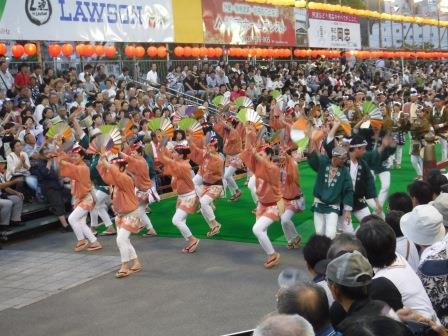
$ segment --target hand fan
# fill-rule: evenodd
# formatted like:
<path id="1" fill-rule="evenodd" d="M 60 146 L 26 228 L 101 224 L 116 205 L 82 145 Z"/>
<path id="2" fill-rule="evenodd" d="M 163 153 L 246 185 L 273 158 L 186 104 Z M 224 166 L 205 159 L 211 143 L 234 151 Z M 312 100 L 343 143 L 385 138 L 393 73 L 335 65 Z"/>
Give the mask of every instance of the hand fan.
<path id="1" fill-rule="evenodd" d="M 251 99 L 245 96 L 241 97 L 238 97 L 238 98 L 234 100 L 235 105 L 239 106 L 237 107 L 253 108 L 253 103 Z"/>
<path id="2" fill-rule="evenodd" d="M 371 101 L 364 101 L 364 103 L 362 105 L 362 110 L 363 114 L 369 114 L 369 115 L 373 112 L 374 112 L 379 109 L 378 108 L 376 104 Z"/>
<path id="3" fill-rule="evenodd" d="M 148 128 L 152 131 L 154 132 L 158 131 L 158 130 L 162 132 L 162 135 L 168 137 L 168 138 L 172 138 L 174 134 L 174 129 L 169 119 L 162 117 L 158 117 L 160 118 L 155 118 L 150 120 L 148 124 Z"/>
<path id="4" fill-rule="evenodd" d="M 307 133 L 309 129 L 310 126 L 308 120 L 304 117 L 299 117 L 294 123 L 291 128 L 290 135 L 291 140 L 297 145 L 298 149 L 302 150 L 302 151 L 307 147 L 309 140 Z"/>
<path id="5" fill-rule="evenodd" d="M 79 124 L 81 127 L 82 128 L 88 128 L 92 126 L 93 125 L 93 121 L 91 116 L 89 114 L 88 116 L 81 120 L 80 120 Z"/>
<path id="6" fill-rule="evenodd" d="M 200 139 L 202 139 L 204 135 L 202 126 L 196 119 L 190 118 L 186 118 L 181 120 L 180 120 L 178 124 L 179 129 L 186 131 L 189 130 L 193 133 L 192 134 L 193 138 Z"/>
<path id="7" fill-rule="evenodd" d="M 276 89 L 272 91 L 271 92 L 271 96 L 278 102 L 283 101 L 283 96 L 281 91 Z"/>
<path id="8" fill-rule="evenodd" d="M 230 101 L 229 97 L 221 95 L 217 95 L 219 96 L 214 97 L 212 101 L 213 104 L 217 106 L 224 106 L 230 103 Z"/>
<path id="9" fill-rule="evenodd" d="M 261 128 L 263 126 L 263 122 L 261 117 L 255 110 L 248 108 L 243 108 L 236 115 L 238 120 L 243 123 L 250 123 L 254 125 L 257 130 Z"/>
<path id="10" fill-rule="evenodd" d="M 69 126 L 67 123 L 61 122 L 50 127 L 46 134 L 47 137 L 51 139 L 58 137 L 62 137 L 64 139 L 69 138 L 73 135 L 73 131 Z"/>
<path id="11" fill-rule="evenodd" d="M 329 108 L 328 107 L 328 111 L 333 117 L 338 119 L 341 123 L 341 127 L 346 135 L 351 135 L 351 126 L 349 121 L 344 113 L 338 105 L 331 104 Z"/>
<path id="12" fill-rule="evenodd" d="M 116 126 L 110 125 L 105 125 L 100 128 L 102 133 L 97 136 L 91 143 L 87 151 L 89 154 L 107 152 L 118 153 L 121 149 L 122 137 L 119 130 Z"/>
<path id="13" fill-rule="evenodd" d="M 127 118 L 123 118 L 118 124 L 118 127 L 119 129 L 126 138 L 132 136 L 131 127 L 132 129 L 133 124 L 132 120 L 131 120 Z"/>

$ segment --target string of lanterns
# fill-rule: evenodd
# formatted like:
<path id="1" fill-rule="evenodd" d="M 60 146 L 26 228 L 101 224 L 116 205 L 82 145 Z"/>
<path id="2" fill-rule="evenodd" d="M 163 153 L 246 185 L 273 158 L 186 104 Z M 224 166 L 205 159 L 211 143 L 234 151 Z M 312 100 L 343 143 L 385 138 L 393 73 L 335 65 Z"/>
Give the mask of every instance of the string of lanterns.
<path id="1" fill-rule="evenodd" d="M 293 6 L 297 8 L 306 8 L 316 10 L 322 10 L 341 13 L 366 17 L 378 20 L 384 20 L 402 22 L 414 23 L 426 25 L 430 25 L 448 27 L 448 21 L 435 19 L 411 16 L 384 13 L 376 11 L 351 8 L 352 7 L 335 4 L 329 4 L 314 2 L 309 2 L 302 0 L 246 0 L 246 2 L 264 4 L 268 4 L 278 6 Z"/>
<path id="2" fill-rule="evenodd" d="M 173 54 L 179 58 L 221 58 L 226 52 L 229 57 L 238 58 L 250 58 L 254 57 L 264 59 L 308 58 L 317 58 L 321 57 L 332 58 L 340 58 L 342 51 L 338 50 L 322 49 L 310 49 L 264 48 L 250 47 L 242 48 L 232 47 L 225 49 L 218 47 L 202 47 L 176 46 L 173 50 Z M 117 52 L 115 46 L 85 44 L 81 43 L 74 46 L 68 43 L 63 45 L 57 44 L 50 44 L 48 48 L 49 55 L 54 58 L 63 56 L 68 57 L 72 56 L 75 52 L 82 57 L 94 57 L 92 56 L 112 58 L 116 56 Z M 346 52 L 346 56 L 351 56 L 360 59 L 396 58 L 415 59 L 448 59 L 448 52 L 444 52 L 436 51 L 432 52 L 403 50 L 399 51 L 379 50 L 352 50 Z M 127 58 L 141 58 L 145 57 L 165 59 L 169 53 L 165 46 L 150 46 L 146 49 L 142 46 L 128 45 L 123 49 Z M 34 57 L 37 53 L 37 46 L 33 43 L 27 43 L 23 45 L 17 43 L 11 48 L 11 52 L 14 57 L 18 59 L 25 55 L 29 57 Z M 5 43 L 0 43 L 0 56 L 7 55 L 7 47 Z"/>

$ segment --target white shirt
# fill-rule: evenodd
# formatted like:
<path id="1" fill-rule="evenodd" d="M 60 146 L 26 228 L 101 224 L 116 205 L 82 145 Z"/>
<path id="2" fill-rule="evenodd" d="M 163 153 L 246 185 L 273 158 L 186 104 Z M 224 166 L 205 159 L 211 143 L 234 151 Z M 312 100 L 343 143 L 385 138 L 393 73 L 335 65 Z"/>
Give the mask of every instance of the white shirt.
<path id="1" fill-rule="evenodd" d="M 358 162 L 356 162 L 356 163 L 351 160 L 350 161 L 350 174 L 352 182 L 353 188 L 355 188 L 357 178 L 358 168 Z"/>
<path id="2" fill-rule="evenodd" d="M 419 254 L 417 249 L 414 243 L 409 241 L 406 237 L 403 236 L 401 237 L 396 238 L 396 253 L 397 253 L 404 257 L 408 262 L 414 271 L 417 271 L 420 260 Z M 407 260 L 406 258 L 408 255 Z"/>
<path id="3" fill-rule="evenodd" d="M 435 321 L 438 322 L 437 317 L 430 300 L 423 285 L 415 272 L 405 259 L 405 258 L 397 254 L 397 258 L 393 264 L 387 267 L 380 269 L 375 269 L 375 274 L 374 278 L 384 277 L 390 280 L 396 287 L 399 291 L 402 297 L 403 305 L 414 310 L 418 313 Z"/>
<path id="4" fill-rule="evenodd" d="M 14 152 L 12 152 L 7 155 L 6 160 L 7 158 L 7 168 L 5 176 L 6 176 L 7 181 L 8 181 L 12 178 L 13 174 L 28 172 L 28 171 L 30 167 L 30 162 L 28 156 L 25 152 L 21 152 L 20 155 L 24 155 L 25 159 L 25 163 L 23 165 L 21 158 L 17 156 Z"/>
<path id="5" fill-rule="evenodd" d="M 36 106 L 34 113 L 34 117 L 36 122 L 40 122 L 42 120 L 43 116 L 43 111 L 45 108 L 45 106 L 41 104 L 40 104 Z"/>
<path id="6" fill-rule="evenodd" d="M 158 83 L 158 75 L 156 71 L 155 71 L 152 70 L 148 71 L 146 79 L 151 83 L 159 84 Z"/>

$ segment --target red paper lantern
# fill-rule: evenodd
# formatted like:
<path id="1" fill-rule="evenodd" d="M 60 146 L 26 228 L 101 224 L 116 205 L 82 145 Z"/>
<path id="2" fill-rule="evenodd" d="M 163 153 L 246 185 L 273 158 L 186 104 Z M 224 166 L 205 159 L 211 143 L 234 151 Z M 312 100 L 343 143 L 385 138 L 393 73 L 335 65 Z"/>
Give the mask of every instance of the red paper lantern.
<path id="1" fill-rule="evenodd" d="M 59 56 L 61 52 L 61 46 L 58 44 L 51 44 L 48 49 L 49 53 L 50 56 L 54 58 Z"/>
<path id="2" fill-rule="evenodd" d="M 147 55 L 152 58 L 156 57 L 157 55 L 157 47 L 153 46 L 151 46 L 147 48 Z"/>
<path id="3" fill-rule="evenodd" d="M 24 52 L 24 47 L 22 46 L 23 45 L 17 44 L 12 47 L 12 53 L 15 58 L 21 58 L 23 56 Z"/>
<path id="4" fill-rule="evenodd" d="M 174 48 L 174 53 L 176 57 L 180 57 L 184 56 L 184 48 L 180 46 L 178 46 Z"/>
<path id="5" fill-rule="evenodd" d="M 95 53 L 95 49 L 94 45 L 88 44 L 85 47 L 85 49 L 84 56 L 88 57 L 92 57 Z"/>
<path id="6" fill-rule="evenodd" d="M 214 58 L 216 57 L 216 53 L 215 49 L 210 47 L 211 48 L 207 48 L 207 57 L 210 58 Z"/>
<path id="7" fill-rule="evenodd" d="M 72 45 L 70 44 L 63 44 L 61 50 L 62 50 L 62 54 L 66 57 L 70 57 L 73 53 L 74 49 Z"/>
<path id="8" fill-rule="evenodd" d="M 136 46 L 135 48 L 134 57 L 139 58 L 143 58 L 145 55 L 145 48 L 142 46 Z"/>
<path id="9" fill-rule="evenodd" d="M 274 49 L 272 48 L 268 48 L 267 50 L 266 57 L 269 58 L 273 58 L 274 56 Z"/>
<path id="10" fill-rule="evenodd" d="M 160 58 L 166 58 L 167 56 L 167 51 L 165 46 L 161 46 L 157 48 L 157 56 Z"/>
<path id="11" fill-rule="evenodd" d="M 93 48 L 95 48 L 95 53 L 97 57 L 101 57 L 104 56 L 105 53 L 104 46 L 100 45 L 97 45 Z"/>
<path id="12" fill-rule="evenodd" d="M 294 57 L 299 58 L 300 56 L 300 49 L 294 49 L 293 53 Z"/>
<path id="13" fill-rule="evenodd" d="M 2 56 L 6 54 L 7 52 L 7 48 L 5 44 L 4 43 L 0 43 L 0 55 L 2 55 Z"/>
<path id="14" fill-rule="evenodd" d="M 27 56 L 34 56 L 36 54 L 37 50 L 37 48 L 35 44 L 31 43 L 28 43 L 24 45 L 24 51 Z"/>
<path id="15" fill-rule="evenodd" d="M 85 56 L 85 46 L 86 48 L 85 44 L 81 44 L 83 43 L 76 45 L 75 49 L 79 56 Z"/>
<path id="16" fill-rule="evenodd" d="M 290 58 L 292 54 L 292 53 L 291 49 L 285 49 L 284 53 L 285 57 L 286 58 Z"/>
<path id="17" fill-rule="evenodd" d="M 197 58 L 200 56 L 200 49 L 197 47 L 193 47 L 192 50 L 192 57 Z"/>
<path id="18" fill-rule="evenodd" d="M 223 54 L 223 49 L 219 47 L 215 48 L 215 53 L 217 58 L 220 58 Z"/>
<path id="19" fill-rule="evenodd" d="M 116 48 L 113 46 L 107 46 L 104 48 L 106 57 L 111 58 L 115 57 L 116 53 Z"/>
<path id="20" fill-rule="evenodd" d="M 207 49 L 208 48 L 202 47 L 200 48 L 199 49 L 199 55 L 202 59 L 203 58 L 207 57 L 208 52 Z"/>
<path id="21" fill-rule="evenodd" d="M 136 49 L 134 46 L 129 45 L 125 47 L 125 54 L 128 58 L 132 58 L 135 57 Z"/>
<path id="22" fill-rule="evenodd" d="M 190 46 L 186 46 L 185 48 L 184 46 L 184 56 L 187 57 L 191 57 L 192 55 L 192 48 Z"/>

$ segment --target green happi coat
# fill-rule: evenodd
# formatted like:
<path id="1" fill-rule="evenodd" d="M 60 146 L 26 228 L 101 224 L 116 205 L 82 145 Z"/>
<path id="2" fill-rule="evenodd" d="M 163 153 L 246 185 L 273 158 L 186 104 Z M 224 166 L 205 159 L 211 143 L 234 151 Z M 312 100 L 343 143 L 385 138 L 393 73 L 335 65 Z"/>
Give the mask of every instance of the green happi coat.
<path id="1" fill-rule="evenodd" d="M 351 211 L 353 208 L 353 202 L 354 198 L 352 182 L 349 171 L 345 166 L 339 168 L 335 178 L 329 183 L 329 173 L 331 164 L 331 160 L 325 155 L 318 155 L 316 151 L 313 151 L 308 158 L 308 162 L 311 168 L 317 172 L 317 175 L 313 193 L 315 198 L 314 207 L 313 206 L 315 212 L 326 214 L 334 212 L 339 214 L 341 205 L 343 205 L 343 209 Z"/>

